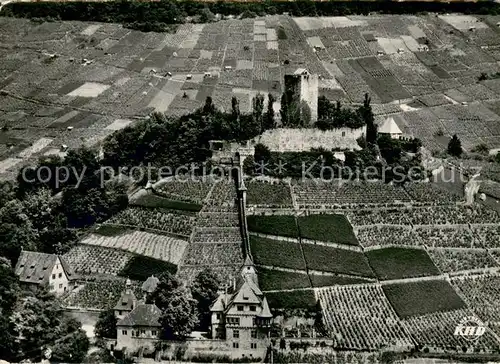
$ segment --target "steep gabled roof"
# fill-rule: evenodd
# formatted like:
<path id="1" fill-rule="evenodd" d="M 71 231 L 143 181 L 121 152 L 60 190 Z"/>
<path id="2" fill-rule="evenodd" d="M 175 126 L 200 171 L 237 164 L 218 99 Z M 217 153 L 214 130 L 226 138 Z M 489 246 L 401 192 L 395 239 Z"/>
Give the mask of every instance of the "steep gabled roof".
<path id="1" fill-rule="evenodd" d="M 222 312 L 225 310 L 227 302 L 228 302 L 231 297 L 231 295 L 225 293 L 221 293 L 213 303 L 209 310 L 212 312 Z"/>
<path id="2" fill-rule="evenodd" d="M 402 134 L 402 132 L 400 128 L 399 128 L 397 124 L 391 116 L 384 121 L 380 127 L 379 126 L 378 132 L 384 134 Z"/>
<path id="3" fill-rule="evenodd" d="M 132 326 L 161 327 L 159 320 L 161 316 L 161 310 L 154 304 L 140 304 L 126 316 L 117 323 L 117 326 Z"/>
<path id="4" fill-rule="evenodd" d="M 247 304 L 253 303 L 256 304 L 260 304 L 260 300 L 256 293 L 252 288 L 252 287 L 248 282 L 244 282 L 243 284 L 236 292 L 233 296 L 231 301 L 236 304 L 240 303 Z"/>
<path id="5" fill-rule="evenodd" d="M 128 289 L 121 293 L 120 298 L 116 304 L 114 308 L 114 310 L 129 311 L 133 309 L 134 307 L 134 302 L 136 302 L 136 298 L 135 295 L 132 290 Z"/>
<path id="6" fill-rule="evenodd" d="M 58 258 L 65 273 L 68 279 L 73 279 L 73 274 L 69 266 L 63 258 L 54 254 L 50 254 L 27 251 L 21 251 L 21 253 L 15 268 L 15 272 L 21 282 L 27 283 L 44 284 L 49 283 L 50 276 Z"/>

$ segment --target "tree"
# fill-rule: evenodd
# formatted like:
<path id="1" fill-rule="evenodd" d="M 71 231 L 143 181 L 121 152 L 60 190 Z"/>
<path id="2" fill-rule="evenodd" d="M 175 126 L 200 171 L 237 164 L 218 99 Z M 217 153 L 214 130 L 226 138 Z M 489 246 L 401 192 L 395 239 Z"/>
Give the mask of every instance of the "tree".
<path id="1" fill-rule="evenodd" d="M 374 117 L 372 109 L 370 105 L 371 99 L 366 92 L 364 102 L 362 107 L 360 107 L 359 112 L 367 127 L 366 140 L 368 144 L 376 144 L 378 138 L 377 127 L 375 124 Z"/>
<path id="2" fill-rule="evenodd" d="M 457 135 L 455 134 L 449 142 L 447 152 L 451 155 L 456 157 L 460 157 L 463 152 L 460 139 L 459 139 Z"/>
<path id="3" fill-rule="evenodd" d="M 211 97 L 209 96 L 206 97 L 205 103 L 203 107 L 203 114 L 207 115 L 215 113 L 215 106 Z"/>
<path id="4" fill-rule="evenodd" d="M 117 319 L 113 309 L 108 309 L 110 310 L 102 311 L 99 315 L 99 317 L 94 330 L 96 337 L 101 338 L 109 338 L 116 339 L 117 335 L 116 329 Z"/>
<path id="5" fill-rule="evenodd" d="M 27 216 L 22 202 L 16 199 L 10 201 L 4 206 L 0 208 L 0 255 L 1 255 L 9 259 L 13 266 L 17 262 L 21 249 L 36 251 L 39 235 L 28 216 Z"/>
<path id="6" fill-rule="evenodd" d="M 62 313 L 62 309 L 55 297 L 45 289 L 38 289 L 33 296 L 25 297 L 22 301 L 18 302 L 18 307 L 13 313 L 10 318 L 11 330 L 17 344 L 17 352 L 18 358 L 40 360 L 41 351 L 40 348 L 47 348 L 52 350 L 52 357 L 54 361 L 73 362 L 82 362 L 89 348 L 89 341 L 79 322 L 73 318 L 67 317 Z"/>
<path id="7" fill-rule="evenodd" d="M 200 12 L 200 16 L 199 19 L 200 23 L 209 23 L 214 21 L 215 17 L 215 16 L 206 5 Z"/>
<path id="8" fill-rule="evenodd" d="M 271 153 L 270 149 L 266 146 L 260 143 L 259 143 L 255 145 L 254 150 L 254 161 L 257 163 L 267 162 L 271 160 Z"/>
<path id="9" fill-rule="evenodd" d="M 159 281 L 156 289 L 148 299 L 148 302 L 153 302 L 162 312 L 160 320 L 162 327 L 162 337 L 167 340 L 178 339 L 182 339 L 189 335 L 198 323 L 197 301 L 193 299 L 190 291 L 174 276 L 170 272 L 165 272 L 158 277 Z"/>
<path id="10" fill-rule="evenodd" d="M 253 108 L 253 116 L 256 124 L 259 125 L 260 131 L 261 134 L 264 130 L 263 116 L 264 104 L 264 96 L 259 93 L 253 98 L 252 102 Z"/>
<path id="11" fill-rule="evenodd" d="M 148 298 L 148 303 L 155 303 L 159 309 L 168 305 L 172 292 L 182 286 L 182 282 L 176 277 L 169 272 L 164 272 L 158 276 L 159 281 L 157 285 L 156 289 Z"/>
<path id="12" fill-rule="evenodd" d="M 207 268 L 201 271 L 196 277 L 191 287 L 191 291 L 193 298 L 198 302 L 197 307 L 200 321 L 199 326 L 202 331 L 205 331 L 209 329 L 211 315 L 210 312 L 210 307 L 213 301 L 217 298 L 220 281 L 217 275 L 212 270 Z"/>
<path id="13" fill-rule="evenodd" d="M 19 296 L 19 290 L 18 281 L 10 264 L 9 260 L 0 257 L 0 359 L 11 361 L 14 361 L 16 351 L 14 339 L 13 335 L 11 334 L 9 317 L 10 317 L 15 307 L 16 302 Z"/>
<path id="14" fill-rule="evenodd" d="M 196 300 L 192 298 L 191 292 L 183 286 L 175 289 L 169 294 L 168 303 L 159 308 L 163 311 L 160 320 L 162 327 L 162 334 L 163 338 L 168 340 L 177 339 L 184 339 L 191 333 L 198 323 L 198 319 L 197 304 Z"/>
<path id="15" fill-rule="evenodd" d="M 267 109 L 264 121 L 264 130 L 269 130 L 275 128 L 274 111 L 273 105 L 274 105 L 275 100 L 274 96 L 270 93 L 268 95 L 268 102 Z"/>
<path id="16" fill-rule="evenodd" d="M 58 329 L 59 335 L 56 345 L 50 346 L 52 351 L 51 359 L 56 362 L 82 363 L 86 357 L 90 344 L 89 340 L 85 333 L 81 328 L 81 324 L 73 318 L 64 318 L 61 323 Z"/>

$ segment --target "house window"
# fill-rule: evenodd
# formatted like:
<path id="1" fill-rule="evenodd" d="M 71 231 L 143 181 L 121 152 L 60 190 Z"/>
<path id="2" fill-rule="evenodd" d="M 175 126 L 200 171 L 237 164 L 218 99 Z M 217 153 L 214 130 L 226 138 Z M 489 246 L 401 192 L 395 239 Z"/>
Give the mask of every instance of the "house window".
<path id="1" fill-rule="evenodd" d="M 58 278 L 62 278 L 62 273 L 59 273 L 58 276 Z"/>
<path id="2" fill-rule="evenodd" d="M 239 330 L 233 330 L 233 338 L 239 338 Z"/>
<path id="3" fill-rule="evenodd" d="M 146 333 L 146 331 L 144 330 L 140 330 L 140 334 L 143 335 L 147 334 Z"/>
<path id="4" fill-rule="evenodd" d="M 239 344 L 237 342 L 233 342 L 233 348 L 239 348 Z"/>
<path id="5" fill-rule="evenodd" d="M 54 289 L 54 285 L 52 284 L 50 284 L 49 289 L 52 290 Z"/>
<path id="6" fill-rule="evenodd" d="M 345 137 L 346 134 L 344 130 L 342 133 L 342 137 Z"/>
<path id="7" fill-rule="evenodd" d="M 233 317 L 228 317 L 227 319 L 227 323 L 231 325 L 239 325 L 240 321 L 239 322 L 239 318 Z"/>
<path id="8" fill-rule="evenodd" d="M 255 343 L 251 343 L 251 349 L 257 349 L 257 344 Z"/>
<path id="9" fill-rule="evenodd" d="M 237 311 L 244 311 L 244 306 L 242 305 L 238 305 L 237 307 Z"/>
<path id="10" fill-rule="evenodd" d="M 252 326 L 256 326 L 256 318 L 254 318 L 256 317 L 252 318 Z"/>
<path id="11" fill-rule="evenodd" d="M 63 285 L 61 284 L 59 284 L 59 288 L 62 288 Z"/>
<path id="12" fill-rule="evenodd" d="M 256 306 L 252 305 L 251 307 L 250 305 L 250 311 L 254 311 L 255 313 L 256 309 Z"/>
<path id="13" fill-rule="evenodd" d="M 257 338 L 257 331 L 256 330 L 252 330 L 251 333 L 251 338 Z"/>
<path id="14" fill-rule="evenodd" d="M 52 274 L 52 279 L 55 279 L 56 277 L 56 275 L 54 274 Z"/>
<path id="15" fill-rule="evenodd" d="M 126 335 L 125 336 L 127 335 L 127 330 L 122 330 L 122 335 Z"/>
<path id="16" fill-rule="evenodd" d="M 122 315 L 122 311 L 120 309 L 118 312 L 118 315 L 122 316 L 120 315 Z"/>
<path id="17" fill-rule="evenodd" d="M 151 332 L 152 336 L 157 336 L 157 331 L 156 330 L 152 330 Z"/>
<path id="18" fill-rule="evenodd" d="M 217 320 L 220 320 L 221 318 L 221 314 L 219 313 L 216 314 Z"/>

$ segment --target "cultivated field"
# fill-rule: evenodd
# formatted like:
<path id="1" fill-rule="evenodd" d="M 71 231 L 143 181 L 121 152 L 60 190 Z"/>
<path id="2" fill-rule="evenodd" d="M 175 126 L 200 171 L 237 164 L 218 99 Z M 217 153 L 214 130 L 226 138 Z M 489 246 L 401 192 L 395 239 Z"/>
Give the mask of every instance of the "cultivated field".
<path id="1" fill-rule="evenodd" d="M 114 24 L 92 24 L 80 22 L 55 22 L 35 23 L 27 20 L 0 18 L 2 52 L 0 58 L 0 169 L 2 177 L 12 178 L 19 167 L 40 155 L 64 153 L 60 146 L 74 147 L 84 144 L 96 144 L 115 130 L 133 124 L 136 117 L 144 116 L 153 110 L 165 111 L 172 115 L 187 113 L 200 106 L 210 95 L 217 107 L 230 111 L 232 94 L 240 99 L 240 109 L 244 112 L 250 110 L 252 97 L 258 92 L 274 94 L 278 100 L 283 88 L 283 75 L 302 67 L 321 76 L 319 94 L 348 103 L 359 103 L 366 91 L 370 93 L 377 121 L 391 115 L 405 133 L 419 137 L 429 149 L 442 149 L 444 137 L 457 133 L 467 150 L 483 142 L 490 148 L 500 147 L 500 79 L 478 81 L 480 73 L 492 74 L 499 71 L 499 30 L 494 17 L 429 16 L 363 16 L 316 18 L 293 18 L 286 16 L 271 16 L 255 19 L 229 20 L 208 24 L 182 24 L 174 34 L 142 33 Z M 267 204 L 290 204 L 288 196 L 279 194 Z M 299 203 L 311 203 L 311 194 L 300 193 Z M 200 202 L 207 190 L 198 190 L 192 201 Z M 163 191 L 170 196 L 178 195 L 179 191 L 174 187 Z M 362 188 L 360 196 L 339 203 L 359 201 L 367 190 Z M 406 201 L 409 195 L 402 192 L 397 200 Z M 468 29 L 473 22 L 474 32 Z"/>

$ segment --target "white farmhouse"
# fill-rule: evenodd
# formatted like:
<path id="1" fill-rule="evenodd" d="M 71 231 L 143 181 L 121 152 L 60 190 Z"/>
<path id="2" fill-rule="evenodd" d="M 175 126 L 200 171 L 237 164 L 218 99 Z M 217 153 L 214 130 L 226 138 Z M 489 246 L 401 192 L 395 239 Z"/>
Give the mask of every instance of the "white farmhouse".
<path id="1" fill-rule="evenodd" d="M 51 254 L 27 251 L 22 251 L 15 268 L 15 273 L 19 278 L 20 283 L 31 288 L 47 285 L 50 292 L 57 294 L 61 294 L 72 289 L 73 287 L 74 274 L 62 256 Z"/>

